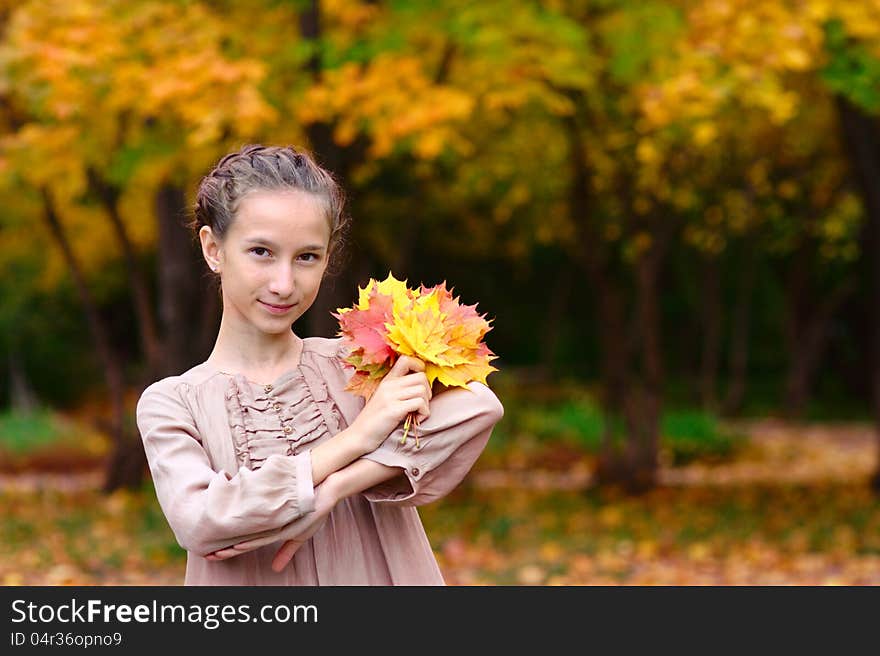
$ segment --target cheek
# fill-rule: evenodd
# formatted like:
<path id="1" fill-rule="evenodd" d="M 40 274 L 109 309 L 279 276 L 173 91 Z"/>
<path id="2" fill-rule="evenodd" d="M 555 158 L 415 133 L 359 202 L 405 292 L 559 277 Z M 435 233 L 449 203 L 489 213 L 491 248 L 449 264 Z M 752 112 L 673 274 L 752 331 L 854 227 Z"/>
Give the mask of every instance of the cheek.
<path id="1" fill-rule="evenodd" d="M 236 268 L 242 282 L 249 285 L 258 284 L 263 282 L 267 279 L 271 277 L 271 267 L 267 266 L 263 263 L 256 261 L 246 259 Z"/>
<path id="2" fill-rule="evenodd" d="M 230 272 L 228 284 L 235 292 L 236 296 L 251 296 L 267 284 L 267 277 L 262 269 L 245 264 L 238 266 L 235 270 Z"/>

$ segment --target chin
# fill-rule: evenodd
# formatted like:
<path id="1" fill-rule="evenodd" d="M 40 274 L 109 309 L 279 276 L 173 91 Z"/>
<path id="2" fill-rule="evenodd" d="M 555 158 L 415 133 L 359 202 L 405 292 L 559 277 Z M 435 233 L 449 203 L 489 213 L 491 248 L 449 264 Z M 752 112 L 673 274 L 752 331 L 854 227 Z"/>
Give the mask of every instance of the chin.
<path id="1" fill-rule="evenodd" d="M 275 333 L 281 333 L 289 329 L 290 325 L 292 325 L 297 318 L 293 315 L 287 316 L 280 316 L 273 321 L 273 320 L 266 321 L 265 319 L 260 322 L 266 332 Z"/>

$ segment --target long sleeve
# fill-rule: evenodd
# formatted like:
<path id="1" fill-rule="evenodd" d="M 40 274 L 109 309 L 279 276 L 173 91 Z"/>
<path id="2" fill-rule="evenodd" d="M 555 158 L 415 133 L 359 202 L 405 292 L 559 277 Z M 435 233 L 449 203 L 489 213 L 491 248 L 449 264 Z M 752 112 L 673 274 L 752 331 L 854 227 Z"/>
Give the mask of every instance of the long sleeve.
<path id="1" fill-rule="evenodd" d="M 467 388 L 451 388 L 435 395 L 430 402 L 430 416 L 419 425 L 419 449 L 411 435 L 401 444 L 403 430 L 400 426 L 374 451 L 361 457 L 389 466 L 401 467 L 403 474 L 363 492 L 369 501 L 418 506 L 428 503 L 447 494 L 459 484 L 475 462 L 484 448 L 494 427 L 503 416 L 505 410 L 496 395 L 484 384 L 472 381 Z"/>
<path id="2" fill-rule="evenodd" d="M 203 556 L 230 545 L 277 529 L 314 510 L 314 489 L 312 479 L 310 450 L 294 456 L 270 455 L 257 471 L 242 467 L 234 475 L 213 469 L 192 415 L 175 387 L 166 379 L 148 387 L 138 400 L 136 417 L 159 503 L 179 544 L 188 551 Z"/>

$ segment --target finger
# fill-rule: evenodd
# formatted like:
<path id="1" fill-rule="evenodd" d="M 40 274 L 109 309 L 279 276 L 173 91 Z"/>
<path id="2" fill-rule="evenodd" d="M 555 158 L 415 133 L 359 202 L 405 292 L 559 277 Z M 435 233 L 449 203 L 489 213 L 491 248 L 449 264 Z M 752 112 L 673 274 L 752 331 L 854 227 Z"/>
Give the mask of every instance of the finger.
<path id="1" fill-rule="evenodd" d="M 275 535 L 257 538 L 236 544 L 233 548 L 243 551 L 249 551 L 274 542 L 277 542 L 279 538 L 278 534 L 273 534 Z M 295 521 L 290 523 L 292 524 L 299 520 L 293 520 Z"/>
<path id="2" fill-rule="evenodd" d="M 407 374 L 411 371 L 422 372 L 425 370 L 425 363 L 421 360 L 410 356 L 402 355 L 398 359 L 394 364 L 388 375 L 392 377 L 401 377 Z"/>
<path id="3" fill-rule="evenodd" d="M 430 393 L 431 388 L 431 384 L 429 383 L 428 378 L 424 371 L 422 371 L 417 374 L 420 385 L 426 390 Z"/>
<path id="4" fill-rule="evenodd" d="M 271 565 L 273 571 L 280 572 L 290 561 L 302 543 L 295 540 L 290 540 L 283 545 L 276 554 Z"/>
<path id="5" fill-rule="evenodd" d="M 385 377 L 387 379 L 398 378 L 404 376 L 409 370 L 407 361 L 405 356 L 400 356 L 395 362 Z"/>
<path id="6" fill-rule="evenodd" d="M 219 560 L 225 560 L 230 558 L 241 554 L 242 552 L 236 550 L 232 548 L 227 548 L 225 549 L 219 550 L 213 553 L 214 559 Z"/>
<path id="7" fill-rule="evenodd" d="M 411 356 L 401 356 L 406 359 L 407 367 L 407 371 L 420 372 L 424 372 L 426 368 L 425 362 L 419 358 Z"/>
<path id="8" fill-rule="evenodd" d="M 400 378 L 399 383 L 403 389 L 416 391 L 420 394 L 432 395 L 431 386 L 423 372 L 415 373 L 409 374 Z"/>
<path id="9" fill-rule="evenodd" d="M 424 389 L 430 389 L 431 385 L 428 385 L 428 378 L 422 371 L 417 371 L 417 372 L 405 375 L 400 377 L 400 384 L 407 388 L 414 387 Z"/>
<path id="10" fill-rule="evenodd" d="M 236 544 L 234 548 L 243 551 L 252 550 L 270 544 L 277 542 L 281 539 L 288 538 L 302 534 L 315 520 L 310 513 L 294 520 L 283 527 L 281 531 L 270 535 L 252 539 Z"/>
<path id="11" fill-rule="evenodd" d="M 428 403 L 424 401 L 422 408 L 419 412 L 418 417 L 418 421 L 421 422 L 429 418 L 430 416 L 430 408 Z"/>
<path id="12" fill-rule="evenodd" d="M 431 399 L 433 395 L 432 387 L 424 373 L 418 372 L 402 377 L 401 380 L 405 390 L 421 396 L 427 400 Z"/>
<path id="13" fill-rule="evenodd" d="M 426 419 L 430 416 L 430 411 L 429 404 L 421 397 L 417 397 L 410 400 L 409 404 L 406 404 L 407 414 L 413 413 L 417 413 L 417 418 L 420 422 Z"/>

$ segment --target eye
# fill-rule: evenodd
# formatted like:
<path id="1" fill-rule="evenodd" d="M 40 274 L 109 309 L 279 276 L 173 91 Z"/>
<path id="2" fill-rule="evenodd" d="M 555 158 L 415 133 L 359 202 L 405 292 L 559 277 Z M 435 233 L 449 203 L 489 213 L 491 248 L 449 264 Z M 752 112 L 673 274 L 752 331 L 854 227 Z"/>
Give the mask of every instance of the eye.
<path id="1" fill-rule="evenodd" d="M 301 257 L 310 257 L 315 259 L 309 260 L 307 261 L 314 261 L 320 258 L 319 257 L 318 255 L 314 253 L 305 253 L 300 256 Z"/>
<path id="2" fill-rule="evenodd" d="M 263 247 L 255 247 L 251 249 L 250 248 L 250 252 L 260 255 L 257 251 L 261 251 L 267 253 L 269 253 L 267 249 Z"/>

